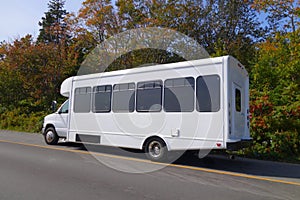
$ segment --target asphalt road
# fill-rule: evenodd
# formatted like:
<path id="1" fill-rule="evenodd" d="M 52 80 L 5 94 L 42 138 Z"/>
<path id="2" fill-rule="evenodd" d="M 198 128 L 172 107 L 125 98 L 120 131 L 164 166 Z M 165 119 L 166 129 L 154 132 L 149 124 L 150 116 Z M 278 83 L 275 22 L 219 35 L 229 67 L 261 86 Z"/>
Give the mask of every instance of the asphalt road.
<path id="1" fill-rule="evenodd" d="M 117 148 L 98 146 L 86 146 L 62 143 L 56 146 L 48 146 L 44 144 L 42 135 L 4 131 L 0 131 L 0 200 L 27 199 L 44 199 L 139 199 L 205 199 L 209 200 L 260 199 L 300 199 L 300 165 L 261 161 L 241 158 L 230 160 L 223 156 L 212 155 L 205 159 L 201 160 L 191 157 L 185 157 L 170 166 L 166 163 L 153 163 L 144 159 L 144 155 L 138 152 L 132 152 Z"/>

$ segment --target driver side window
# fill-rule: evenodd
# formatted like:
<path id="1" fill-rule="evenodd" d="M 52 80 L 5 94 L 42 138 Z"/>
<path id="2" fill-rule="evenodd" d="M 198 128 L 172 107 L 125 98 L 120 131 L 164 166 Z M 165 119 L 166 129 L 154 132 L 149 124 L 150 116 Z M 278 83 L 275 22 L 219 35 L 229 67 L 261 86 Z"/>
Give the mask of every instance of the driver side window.
<path id="1" fill-rule="evenodd" d="M 69 100 L 67 100 L 61 108 L 59 112 L 62 113 L 68 113 L 69 105 Z"/>

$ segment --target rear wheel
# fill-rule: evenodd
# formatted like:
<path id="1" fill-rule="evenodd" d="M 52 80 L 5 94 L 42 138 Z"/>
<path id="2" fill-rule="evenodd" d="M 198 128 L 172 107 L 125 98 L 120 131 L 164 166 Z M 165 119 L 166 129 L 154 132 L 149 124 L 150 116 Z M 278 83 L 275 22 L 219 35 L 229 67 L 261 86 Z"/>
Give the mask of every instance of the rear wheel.
<path id="1" fill-rule="evenodd" d="M 158 138 L 154 138 L 147 141 L 145 148 L 145 152 L 147 156 L 147 158 L 153 161 L 165 161 L 167 157 L 167 150 L 166 145 L 164 141 Z"/>
<path id="2" fill-rule="evenodd" d="M 49 145 L 56 145 L 58 142 L 59 138 L 54 128 L 52 127 L 50 127 L 46 129 L 44 136 L 45 142 Z"/>

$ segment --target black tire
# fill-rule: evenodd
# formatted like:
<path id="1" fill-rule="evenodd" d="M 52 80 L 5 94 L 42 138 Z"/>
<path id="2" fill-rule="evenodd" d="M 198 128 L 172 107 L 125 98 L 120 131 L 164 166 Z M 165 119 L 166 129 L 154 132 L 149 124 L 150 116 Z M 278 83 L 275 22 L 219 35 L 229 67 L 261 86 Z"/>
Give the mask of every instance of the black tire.
<path id="1" fill-rule="evenodd" d="M 168 151 L 165 143 L 162 139 L 158 138 L 153 138 L 149 140 L 148 140 L 145 146 L 145 151 L 147 158 L 153 161 L 159 162 L 166 161 L 167 157 L 167 155 Z"/>
<path id="2" fill-rule="evenodd" d="M 49 145 L 57 145 L 58 143 L 59 138 L 54 128 L 52 127 L 48 127 L 50 128 L 47 128 L 44 134 L 44 138 L 46 143 Z"/>

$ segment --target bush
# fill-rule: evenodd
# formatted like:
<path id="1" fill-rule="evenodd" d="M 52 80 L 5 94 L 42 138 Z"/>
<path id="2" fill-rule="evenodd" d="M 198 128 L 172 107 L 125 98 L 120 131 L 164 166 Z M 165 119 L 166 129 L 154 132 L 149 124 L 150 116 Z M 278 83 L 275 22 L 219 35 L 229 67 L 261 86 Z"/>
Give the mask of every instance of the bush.
<path id="1" fill-rule="evenodd" d="M 19 131 L 34 132 L 41 132 L 42 125 L 43 121 L 43 117 L 48 113 L 44 112 L 37 112 L 33 113 L 33 112 L 28 114 L 24 112 L 21 108 L 7 109 L 2 107 L 0 110 L 0 129 L 6 129 Z"/>
<path id="2" fill-rule="evenodd" d="M 251 135 L 253 139 L 253 145 L 250 147 L 239 153 L 246 156 L 264 159 L 294 161 L 300 157 L 300 108 L 298 105 L 294 106 L 294 104 L 278 105 L 275 104 L 273 99 L 270 97 L 268 92 L 261 93 L 251 89 L 251 94 L 252 98 L 250 102 L 251 122 Z"/>

